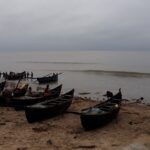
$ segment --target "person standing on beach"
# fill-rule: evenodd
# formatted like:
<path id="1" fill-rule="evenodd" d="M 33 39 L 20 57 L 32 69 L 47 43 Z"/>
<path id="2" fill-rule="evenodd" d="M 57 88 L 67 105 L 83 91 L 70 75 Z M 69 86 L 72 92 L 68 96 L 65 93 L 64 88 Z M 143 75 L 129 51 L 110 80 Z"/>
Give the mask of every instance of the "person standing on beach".
<path id="1" fill-rule="evenodd" d="M 33 72 L 31 72 L 31 81 L 33 77 Z"/>
<path id="2" fill-rule="evenodd" d="M 29 72 L 27 72 L 26 74 L 27 80 L 29 77 Z"/>
<path id="3" fill-rule="evenodd" d="M 50 93 L 50 91 L 49 84 L 47 84 L 45 89 L 44 92 L 44 96 L 48 96 Z"/>
<path id="4" fill-rule="evenodd" d="M 102 95 L 105 96 L 106 96 L 108 100 L 112 98 L 113 97 L 113 93 L 111 91 L 107 91 L 106 94 Z"/>
<path id="5" fill-rule="evenodd" d="M 33 88 L 29 87 L 26 95 L 28 96 L 32 96 L 32 89 Z"/>

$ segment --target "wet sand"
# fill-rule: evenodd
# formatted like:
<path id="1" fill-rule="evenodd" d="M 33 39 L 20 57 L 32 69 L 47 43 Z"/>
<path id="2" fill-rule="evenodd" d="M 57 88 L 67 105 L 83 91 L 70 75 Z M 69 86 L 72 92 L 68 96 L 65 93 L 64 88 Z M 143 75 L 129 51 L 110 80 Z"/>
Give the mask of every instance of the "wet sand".
<path id="1" fill-rule="evenodd" d="M 12 108 L 4 107 L 0 107 L 0 150 L 42 150 L 73 150 L 71 149 L 80 150 L 88 149 L 101 150 L 150 150 L 150 106 L 142 104 L 132 103 L 134 104 L 122 104 L 122 107 L 119 113 L 118 118 L 109 124 L 101 128 L 90 131 L 84 131 L 81 124 L 79 115 L 70 113 L 66 113 L 62 115 L 43 121 L 31 124 L 28 123 L 25 116 L 24 111 L 16 111 Z M 68 111 L 75 111 L 80 112 L 81 109 L 86 107 L 94 105 L 99 102 L 76 98 L 73 102 L 71 106 Z"/>

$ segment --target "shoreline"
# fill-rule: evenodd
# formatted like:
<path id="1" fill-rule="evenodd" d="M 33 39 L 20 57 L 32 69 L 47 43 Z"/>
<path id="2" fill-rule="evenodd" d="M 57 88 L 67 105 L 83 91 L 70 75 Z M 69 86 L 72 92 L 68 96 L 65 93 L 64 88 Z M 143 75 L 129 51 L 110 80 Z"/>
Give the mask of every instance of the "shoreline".
<path id="1" fill-rule="evenodd" d="M 31 124 L 28 123 L 25 116 L 24 111 L 16 111 L 12 108 L 4 107 L 0 107 L 0 113 L 1 117 L 0 122 L 0 134 L 1 132 L 0 141 L 0 149 L 7 150 L 11 149 L 12 150 L 39 150 L 43 149 L 48 150 L 48 149 L 57 150 L 66 150 L 75 149 L 80 150 L 84 149 L 105 150 L 131 150 L 136 148 L 140 148 L 146 150 L 150 148 L 150 107 L 145 104 L 132 103 L 123 103 L 117 119 L 105 126 L 91 131 L 84 131 L 81 124 L 79 115 L 68 113 L 63 114 L 50 119 L 38 122 Z M 84 108 L 91 106 L 93 106 L 99 102 L 92 100 L 83 99 L 75 97 L 72 104 L 68 111 L 73 111 L 80 112 Z"/>
<path id="2" fill-rule="evenodd" d="M 75 96 L 79 99 L 84 99 L 82 100 L 87 99 L 92 100 L 100 102 L 102 99 L 103 101 L 107 100 L 107 98 L 103 96 L 106 92 L 106 90 L 102 91 L 101 91 L 97 89 L 95 91 L 86 89 L 85 90 L 81 90 L 80 92 L 80 90 L 75 88 Z M 33 80 L 34 81 L 30 80 L 23 79 L 21 82 L 27 83 L 32 87 L 33 91 L 43 91 L 45 89 L 46 85 L 47 84 L 39 84 Z M 136 96 L 129 98 L 131 97 L 125 97 L 124 101 L 125 100 L 127 102 L 135 103 L 139 100 L 140 100 L 141 97 L 143 97 L 143 100 L 138 103 L 141 103 L 150 105 L 150 103 L 149 99 L 148 99 L 142 96 L 145 94 L 138 96 L 134 95 Z M 14 80 L 16 81 L 7 81 L 7 86 L 5 88 L 11 89 L 14 88 L 18 81 L 19 80 Z M 54 83 L 50 84 L 50 88 L 53 88 L 61 84 L 63 85 L 63 83 L 61 82 L 56 82 L 58 83 Z M 64 93 L 68 91 L 68 90 L 72 88 L 73 87 L 69 87 L 63 86 L 62 91 L 62 93 Z M 113 90 L 110 90 L 114 93 L 118 92 Z M 123 91 L 123 95 L 125 94 Z"/>

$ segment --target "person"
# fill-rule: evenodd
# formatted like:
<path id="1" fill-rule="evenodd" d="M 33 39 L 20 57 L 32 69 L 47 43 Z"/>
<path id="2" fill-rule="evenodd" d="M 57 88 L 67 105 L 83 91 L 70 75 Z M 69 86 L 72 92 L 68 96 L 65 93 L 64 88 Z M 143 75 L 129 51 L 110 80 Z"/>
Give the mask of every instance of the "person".
<path id="1" fill-rule="evenodd" d="M 28 89 L 27 96 L 32 96 L 32 88 L 30 86 Z"/>
<path id="2" fill-rule="evenodd" d="M 50 94 L 50 92 L 49 85 L 47 84 L 45 89 L 44 92 L 44 96 L 46 96 Z"/>
<path id="3" fill-rule="evenodd" d="M 31 78 L 33 78 L 33 72 L 31 72 Z"/>
<path id="4" fill-rule="evenodd" d="M 144 99 L 145 98 L 141 97 L 135 101 L 137 102 L 135 103 L 141 103 Z"/>
<path id="5" fill-rule="evenodd" d="M 111 91 L 107 91 L 105 95 L 102 96 L 106 96 L 109 100 L 110 99 L 113 97 L 113 93 Z"/>
<path id="6" fill-rule="evenodd" d="M 29 77 L 29 72 L 27 72 L 26 74 L 27 80 Z"/>
<path id="7" fill-rule="evenodd" d="M 49 91 L 49 85 L 47 84 L 45 89 L 44 92 L 44 93 L 48 93 Z"/>
<path id="8" fill-rule="evenodd" d="M 26 79 L 26 71 L 24 71 L 21 76 Z"/>

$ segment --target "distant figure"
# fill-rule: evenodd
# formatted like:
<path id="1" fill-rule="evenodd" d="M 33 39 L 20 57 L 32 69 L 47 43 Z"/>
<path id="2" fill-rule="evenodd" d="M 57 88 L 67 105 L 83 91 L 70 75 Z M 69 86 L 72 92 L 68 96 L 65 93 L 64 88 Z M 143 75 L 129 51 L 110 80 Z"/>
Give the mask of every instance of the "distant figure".
<path id="1" fill-rule="evenodd" d="M 48 84 L 47 84 L 45 89 L 44 92 L 44 96 L 46 96 L 50 94 L 50 89 Z"/>
<path id="2" fill-rule="evenodd" d="M 4 79 L 5 77 L 5 73 L 3 71 L 2 76 Z"/>
<path id="3" fill-rule="evenodd" d="M 29 72 L 26 73 L 26 77 L 28 80 L 29 76 Z"/>
<path id="4" fill-rule="evenodd" d="M 113 93 L 111 91 L 107 91 L 106 94 L 102 95 L 105 96 L 109 99 L 111 99 L 113 97 Z"/>
<path id="5" fill-rule="evenodd" d="M 31 78 L 33 78 L 33 72 L 31 72 Z"/>
<path id="6" fill-rule="evenodd" d="M 47 93 L 49 92 L 49 85 L 47 84 L 45 89 L 44 92 Z"/>
<path id="7" fill-rule="evenodd" d="M 29 87 L 27 92 L 27 96 L 32 96 L 32 89 L 33 88 Z"/>
<path id="8" fill-rule="evenodd" d="M 24 71 L 23 74 L 23 78 L 27 79 L 26 78 L 27 76 L 26 75 L 26 71 Z"/>
<path id="9" fill-rule="evenodd" d="M 144 99 L 143 97 L 140 98 L 136 100 L 137 103 L 141 103 Z"/>

